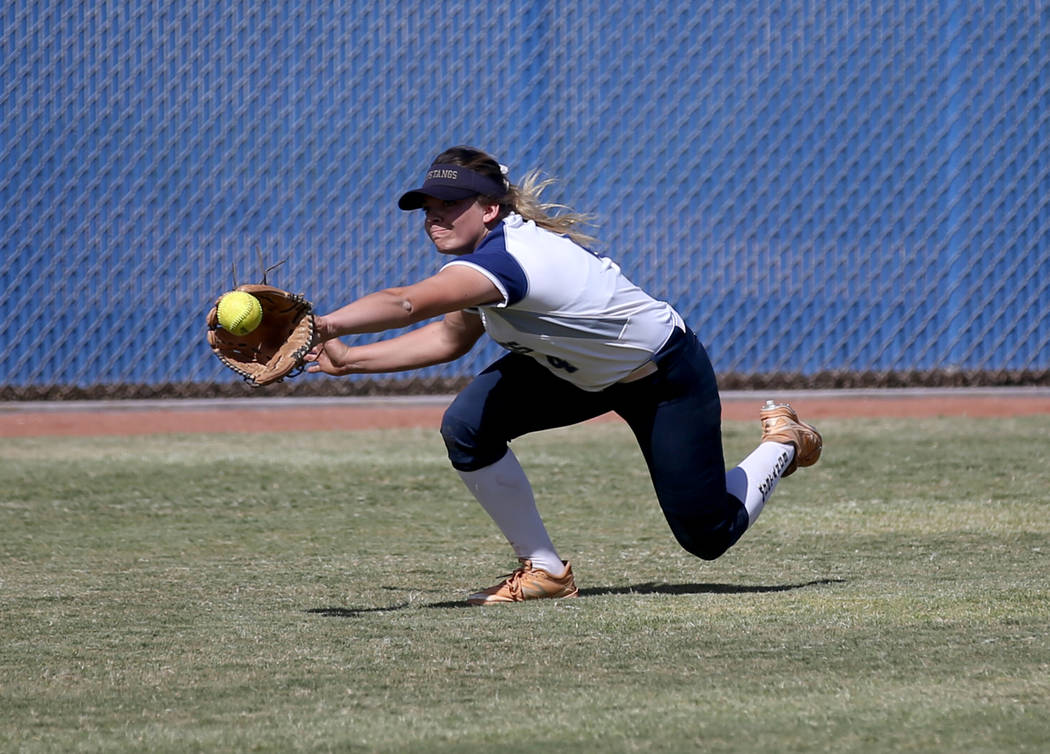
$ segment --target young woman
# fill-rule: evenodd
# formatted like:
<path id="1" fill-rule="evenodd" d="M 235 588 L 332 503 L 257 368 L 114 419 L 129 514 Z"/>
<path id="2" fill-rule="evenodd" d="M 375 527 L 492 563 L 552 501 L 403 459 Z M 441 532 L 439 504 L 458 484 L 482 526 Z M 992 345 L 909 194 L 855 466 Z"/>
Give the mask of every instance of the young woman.
<path id="1" fill-rule="evenodd" d="M 677 542 L 704 560 L 717 558 L 736 542 L 761 511 L 780 479 L 820 459 L 822 437 L 788 405 L 769 402 L 759 411 L 763 434 L 758 448 L 726 473 L 720 431 L 721 408 L 714 372 L 703 347 L 670 304 L 654 299 L 627 279 L 615 263 L 584 248 L 590 239 L 578 230 L 587 218 L 539 200 L 546 185 L 534 171 L 514 186 L 494 158 L 472 147 L 454 147 L 435 157 L 420 188 L 405 193 L 398 202 L 401 210 L 422 210 L 425 230 L 438 252 L 452 257 L 435 275 L 408 286 L 391 288 L 367 295 L 317 319 L 321 343 L 311 351 L 309 371 L 340 375 L 408 370 L 453 360 L 466 354 L 485 332 L 509 352 L 477 375 L 446 410 L 441 429 L 451 463 L 511 544 L 522 566 L 497 585 L 469 595 L 468 602 L 479 605 L 578 595 L 570 563 L 559 556 L 539 515 L 530 484 L 507 442 L 527 433 L 577 423 L 613 410 L 632 428 L 647 463 L 658 500 Z M 338 337 L 405 327 L 427 320 L 434 320 L 400 336 L 361 346 L 346 345 Z"/>

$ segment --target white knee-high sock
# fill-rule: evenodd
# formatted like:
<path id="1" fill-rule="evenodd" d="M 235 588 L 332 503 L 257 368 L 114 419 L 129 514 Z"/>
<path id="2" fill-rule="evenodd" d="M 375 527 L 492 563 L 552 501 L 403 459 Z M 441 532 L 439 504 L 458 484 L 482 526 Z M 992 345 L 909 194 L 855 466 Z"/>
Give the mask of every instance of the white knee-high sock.
<path id="1" fill-rule="evenodd" d="M 753 524 L 761 512 L 780 479 L 784 470 L 794 457 L 794 446 L 771 442 L 763 442 L 737 466 L 726 473 L 727 491 L 743 503 L 749 515 L 749 523 Z"/>
<path id="2" fill-rule="evenodd" d="M 458 472 L 467 487 L 494 521 L 511 545 L 517 557 L 531 560 L 534 568 L 543 569 L 555 576 L 561 576 L 566 568 L 556 551 L 539 514 L 530 484 L 515 455 L 508 449 L 506 455 L 494 464 L 478 470 Z"/>

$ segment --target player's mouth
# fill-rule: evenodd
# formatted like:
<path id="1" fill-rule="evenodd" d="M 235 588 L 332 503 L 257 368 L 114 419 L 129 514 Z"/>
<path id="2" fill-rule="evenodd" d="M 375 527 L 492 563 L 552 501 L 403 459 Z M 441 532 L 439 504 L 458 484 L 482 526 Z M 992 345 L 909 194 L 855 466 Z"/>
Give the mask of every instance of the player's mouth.
<path id="1" fill-rule="evenodd" d="M 449 227 L 433 223 L 428 226 L 427 231 L 431 239 L 436 241 L 437 239 L 447 237 L 451 235 L 453 231 Z"/>

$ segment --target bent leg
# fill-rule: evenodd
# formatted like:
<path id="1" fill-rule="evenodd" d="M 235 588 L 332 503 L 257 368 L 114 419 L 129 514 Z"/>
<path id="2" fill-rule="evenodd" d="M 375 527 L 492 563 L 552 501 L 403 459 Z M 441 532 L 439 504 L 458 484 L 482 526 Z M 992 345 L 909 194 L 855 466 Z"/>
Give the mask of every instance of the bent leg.
<path id="1" fill-rule="evenodd" d="M 443 418 L 441 430 L 451 461 L 467 487 L 503 533 L 519 559 L 531 561 L 532 566 L 559 577 L 566 567 L 556 551 L 539 514 L 530 484 L 514 454 L 508 447 L 509 441 L 528 432 L 577 422 L 609 410 L 597 399 L 555 377 L 529 357 L 512 354 L 498 361 L 483 372 L 455 399 Z"/>
<path id="2" fill-rule="evenodd" d="M 735 543 L 749 526 L 749 516 L 741 500 L 728 493 L 721 433 L 721 407 L 714 373 L 706 353 L 694 336 L 689 332 L 670 355 L 664 358 L 657 373 L 641 381 L 616 387 L 621 396 L 616 409 L 632 428 L 649 468 L 657 498 L 674 535 L 683 548 L 700 558 L 710 560 L 719 557 Z"/>

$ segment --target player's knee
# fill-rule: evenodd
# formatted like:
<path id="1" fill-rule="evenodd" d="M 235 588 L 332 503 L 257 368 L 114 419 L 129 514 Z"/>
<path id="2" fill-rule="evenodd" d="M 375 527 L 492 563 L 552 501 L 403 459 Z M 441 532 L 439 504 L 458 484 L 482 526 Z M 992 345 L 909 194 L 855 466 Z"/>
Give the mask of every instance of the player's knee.
<path id="1" fill-rule="evenodd" d="M 705 529 L 688 526 L 681 523 L 672 522 L 672 531 L 679 544 L 689 553 L 704 560 L 715 560 L 727 551 L 735 541 L 730 538 L 725 531 Z"/>
<path id="2" fill-rule="evenodd" d="M 471 471 L 486 467 L 499 460 L 507 451 L 506 441 L 487 440 L 473 423 L 465 421 L 450 408 L 443 416 L 440 431 L 452 466 L 461 471 Z"/>
<path id="3" fill-rule="evenodd" d="M 749 520 L 745 509 L 741 506 L 716 516 L 709 514 L 668 516 L 668 520 L 675 538 L 684 549 L 699 558 L 706 560 L 715 560 L 731 548 L 739 539 L 747 528 Z"/>
<path id="4" fill-rule="evenodd" d="M 699 558 L 710 561 L 716 559 L 722 555 L 731 547 L 732 543 L 724 539 L 696 539 L 677 537 L 678 541 L 686 551 Z"/>

